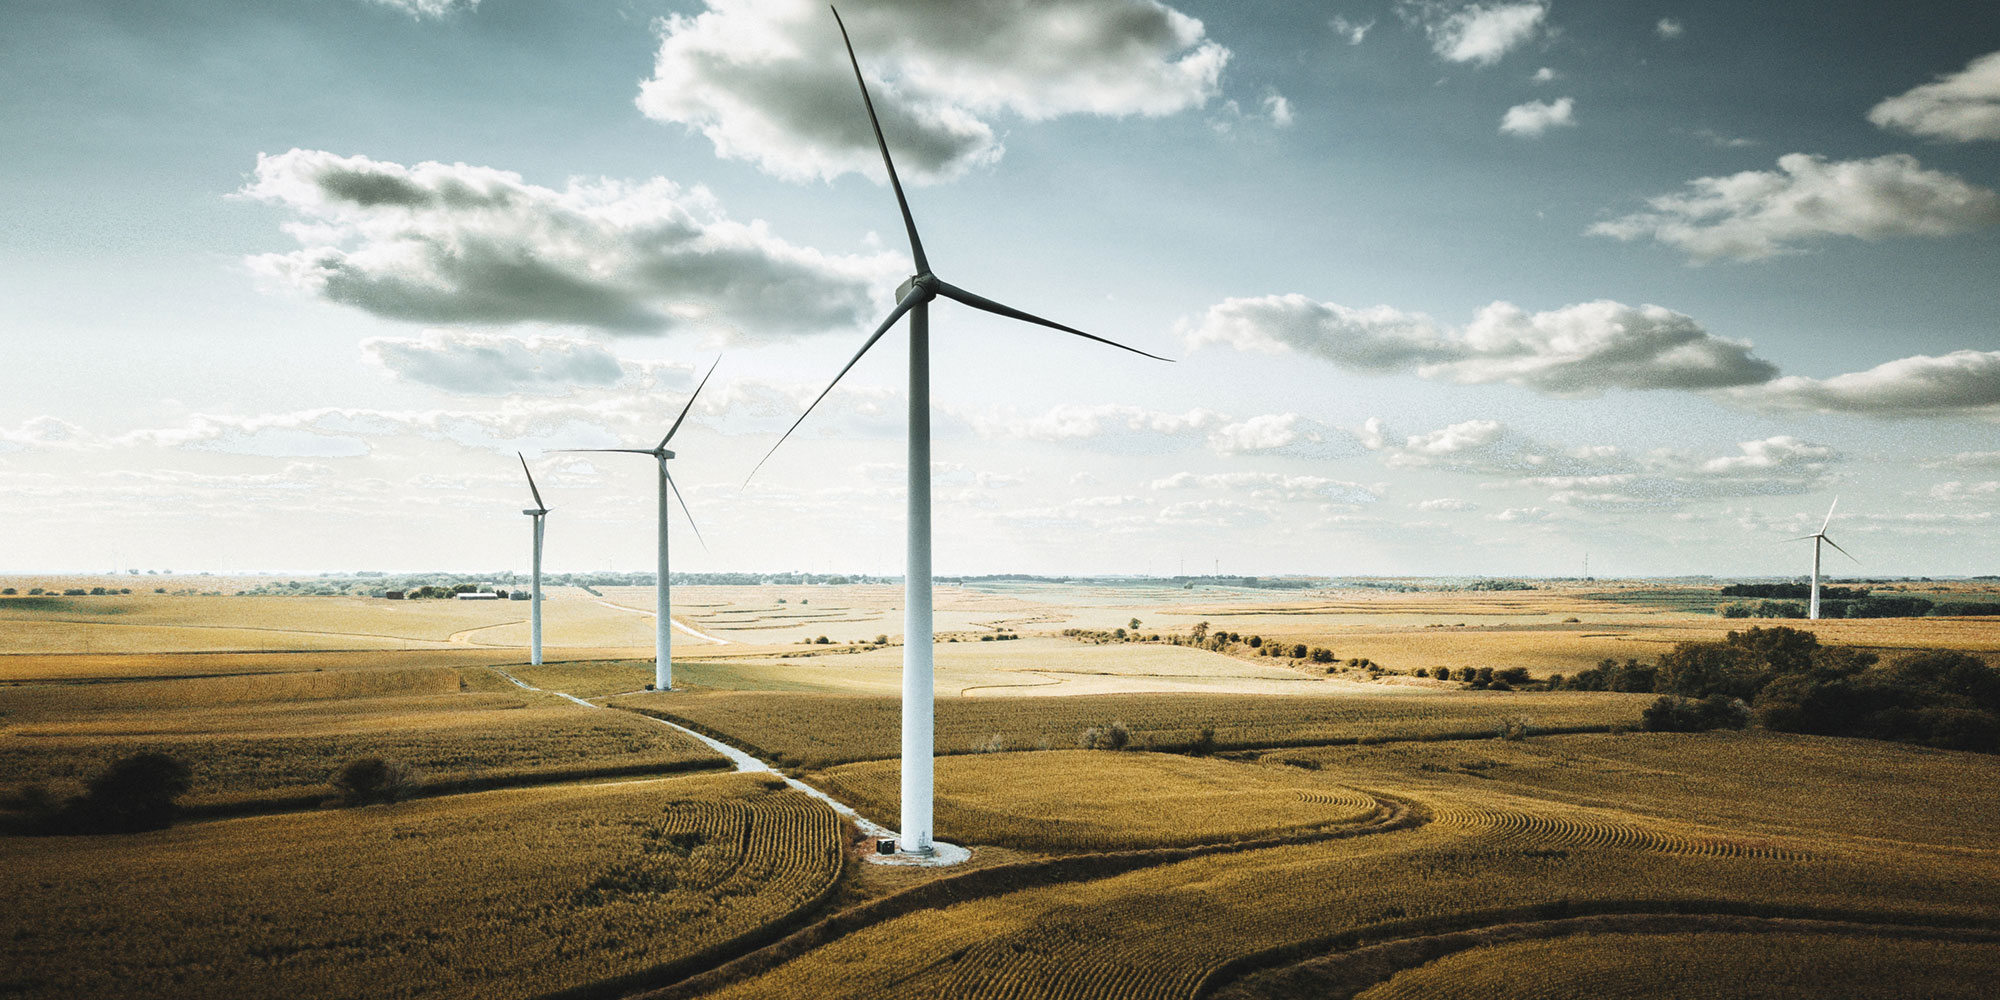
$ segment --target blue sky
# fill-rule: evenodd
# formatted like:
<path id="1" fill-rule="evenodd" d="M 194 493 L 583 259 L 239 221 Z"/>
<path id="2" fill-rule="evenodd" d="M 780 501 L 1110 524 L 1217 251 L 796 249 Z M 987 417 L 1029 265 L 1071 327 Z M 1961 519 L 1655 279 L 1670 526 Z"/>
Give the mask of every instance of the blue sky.
<path id="1" fill-rule="evenodd" d="M 1160 572 L 1222 560 L 1225 572 L 1564 574 L 1589 550 L 1600 573 L 1775 574 L 1805 565 L 1801 535 L 1841 496 L 1834 534 L 1876 574 L 1989 573 L 2000 561 L 2000 11 L 1962 5 L 1386 3 L 1255 5 L 1117 0 L 959 4 L 879 1 L 844 5 L 935 267 L 947 281 L 1180 361 L 1167 366 L 945 305 L 933 310 L 940 572 Z M 22 513 L 6 570 L 489 568 L 524 563 L 516 448 L 536 464 L 551 506 L 551 568 L 647 566 L 651 495 L 644 468 L 547 452 L 656 439 L 711 359 L 723 362 L 684 434 L 676 471 L 710 545 L 676 550 L 686 569 L 899 568 L 902 350 L 889 338 L 745 489 L 747 471 L 856 347 L 909 264 L 825 7 L 801 2 L 560 3 L 553 0 L 91 3 L 14 0 L 0 47 L 0 110 L 17 138 L 0 157 L 0 290 L 9 391 L 0 400 L 0 497 Z"/>

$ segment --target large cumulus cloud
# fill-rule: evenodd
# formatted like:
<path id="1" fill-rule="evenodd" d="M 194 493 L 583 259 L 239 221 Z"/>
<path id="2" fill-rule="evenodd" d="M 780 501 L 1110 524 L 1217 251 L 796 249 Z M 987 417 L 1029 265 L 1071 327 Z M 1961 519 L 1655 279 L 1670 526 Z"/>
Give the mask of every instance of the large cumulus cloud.
<path id="1" fill-rule="evenodd" d="M 301 249 L 249 257 L 252 270 L 303 291 L 388 318 L 436 323 L 551 323 L 626 333 L 650 333 L 690 327 L 737 336 L 779 336 L 855 325 L 872 315 L 869 287 L 896 270 L 891 257 L 834 257 L 773 236 L 762 222 L 732 221 L 706 191 L 657 178 L 643 183 L 571 181 L 562 191 L 526 183 L 519 174 L 486 167 L 425 162 L 413 166 L 296 148 L 279 155 L 260 155 L 254 176 L 239 196 L 284 207 L 298 219 L 286 227 Z"/>
<path id="2" fill-rule="evenodd" d="M 2000 195 L 1948 173 L 1923 168 L 1915 157 L 1897 153 L 1864 160 L 1834 161 L 1797 152 L 1779 158 L 1777 171 L 1745 171 L 1725 177 L 1702 177 L 1689 182 L 1685 191 L 1649 199 L 1649 209 L 1593 225 L 1587 233 L 1629 241 L 1648 237 L 1681 250 L 1697 263 L 1721 259 L 1756 260 L 1799 250 L 1802 245 L 1832 236 L 1874 240 L 1896 237 L 1945 236 L 2000 222 Z"/>
<path id="3" fill-rule="evenodd" d="M 1229 51 L 1206 37 L 1202 23 L 1154 0 L 986 0 L 945 4 L 927 0 L 852 0 L 840 6 L 900 171 L 912 178 L 946 178 L 1002 156 L 994 120 L 1005 113 L 1036 121 L 1071 114 L 1160 116 L 1203 105 L 1214 94 Z M 663 19 L 653 75 L 642 84 L 636 103 L 647 116 L 700 132 L 722 157 L 749 161 L 767 173 L 790 180 L 829 179 L 847 172 L 881 174 L 878 153 L 832 16 L 818 0 L 707 0 L 705 11 Z"/>
<path id="4" fill-rule="evenodd" d="M 1232 298 L 1210 308 L 1200 320 L 1185 326 L 1190 345 L 1224 344 L 1247 350 L 1306 353 L 1351 370 L 1375 373 L 1410 373 L 1464 383 L 1506 382 L 1557 396 L 1591 396 L 1609 389 L 1704 389 L 1759 383 L 1774 377 L 1777 368 L 1751 354 L 1749 344 L 1716 337 L 1689 316 L 1655 305 L 1632 306 L 1612 301 L 1587 302 L 1533 314 L 1505 301 L 1485 306 L 1463 330 L 1450 330 L 1429 317 L 1384 306 L 1358 309 L 1291 294 L 1253 298 Z"/>

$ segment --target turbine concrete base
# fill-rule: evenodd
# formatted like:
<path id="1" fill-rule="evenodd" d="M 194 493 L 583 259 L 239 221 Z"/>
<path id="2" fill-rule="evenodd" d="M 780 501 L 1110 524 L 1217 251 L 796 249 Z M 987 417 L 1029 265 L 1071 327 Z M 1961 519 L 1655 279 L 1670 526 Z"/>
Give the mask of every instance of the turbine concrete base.
<path id="1" fill-rule="evenodd" d="M 928 854 L 901 853 L 884 855 L 871 852 L 863 856 L 869 863 L 882 865 L 928 867 L 946 867 L 963 863 L 971 859 L 972 853 L 968 848 L 933 840 L 931 845 L 932 849 Z"/>

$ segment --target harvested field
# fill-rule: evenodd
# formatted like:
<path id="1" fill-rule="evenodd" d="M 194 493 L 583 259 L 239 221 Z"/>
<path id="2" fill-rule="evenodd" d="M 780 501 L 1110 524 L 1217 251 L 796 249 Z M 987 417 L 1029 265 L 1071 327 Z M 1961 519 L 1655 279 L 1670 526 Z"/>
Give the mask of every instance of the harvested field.
<path id="1" fill-rule="evenodd" d="M 720 757 L 681 733 L 620 713 L 586 713 L 553 697 L 520 691 L 484 670 L 471 671 L 495 683 L 462 691 L 460 672 L 445 667 L 406 667 L 97 684 L 22 685 L 0 689 L 0 768 L 6 792 L 36 782 L 65 794 L 118 757 L 141 750 L 163 750 L 191 764 L 194 781 L 189 804 L 211 806 L 263 802 L 309 804 L 330 792 L 326 782 L 345 761 L 374 755 L 405 764 L 431 787 L 721 766 Z"/>
<path id="2" fill-rule="evenodd" d="M 1175 755 L 1080 750 L 1044 753 L 991 753 L 946 758 L 935 768 L 937 835 L 948 841 L 994 844 L 1029 850 L 1068 852 L 1188 845 L 1249 840 L 1355 824 L 1376 817 L 1381 806 L 1374 797 L 1305 772 Z M 900 813 L 899 762 L 854 763 L 809 775 L 806 780 L 870 815 L 893 817 Z"/>
<path id="3" fill-rule="evenodd" d="M 1841 837 L 1848 830 L 1892 830 L 1904 824 L 1894 770 L 1884 770 L 1850 808 L 1783 836 L 1707 816 L 1702 806 L 1725 786 L 1756 780 L 1773 745 L 1740 748 L 1722 786 L 1710 786 L 1697 772 L 1648 808 L 1678 820 L 1597 805 L 1610 825 L 1648 833 L 1646 839 L 1578 838 L 1572 829 L 1526 823 L 1526 835 L 1504 825 L 1437 821 L 1410 830 L 1197 858 L 1085 882 L 1021 889 L 896 918 L 817 949 L 718 995 L 729 997 L 879 997 L 883 982 L 898 983 L 891 996 L 1185 998 L 1197 989 L 1364 941 L 1393 939 L 1502 921 L 1594 912 L 1712 913 L 2000 927 L 2000 842 L 1989 825 L 1977 831 L 1978 847 L 1899 846 L 1893 851 Z M 1494 743 L 1409 745 L 1435 757 L 1412 763 L 1382 756 L 1402 746 L 1327 749 L 1317 774 L 1358 788 L 1391 787 L 1423 808 L 1557 813 L 1573 804 L 1494 787 L 1483 772 L 1478 754 Z M 1689 823 L 1720 838 L 1773 843 L 1810 854 L 1811 861 L 1782 851 L 1689 850 L 1675 837 Z M 1549 737 L 1547 742 L 1600 741 L 1609 737 Z M 1348 753 L 1364 762 L 1350 769 L 1339 762 Z M 1577 795 L 1589 786 L 1589 775 L 1578 775 Z"/>
<path id="4" fill-rule="evenodd" d="M 1086 730 L 1121 721 L 1129 731 L 1133 749 L 1179 749 L 1193 745 L 1206 727 L 1219 748 L 1296 746 L 1369 740 L 1402 740 L 1490 734 L 1510 719 L 1526 718 L 1533 728 L 1552 729 L 1632 725 L 1652 696 L 1614 693 L 1427 691 L 1377 685 L 1374 695 L 1311 697 L 1169 694 L 940 699 L 937 705 L 936 746 L 941 755 L 977 752 L 995 745 L 1011 749 L 1074 749 Z M 661 714 L 758 750 L 768 759 L 805 767 L 891 758 L 899 754 L 899 699 L 762 692 L 726 693 L 677 692 L 632 695 L 611 699 L 611 705 Z"/>
<path id="5" fill-rule="evenodd" d="M 1509 943 L 1465 951 L 1396 975 L 1393 980 L 1359 994 L 1357 1000 L 1454 1000 L 1502 996 L 1535 1000 L 1672 997 L 1723 1000 L 1788 1000 L 1799 997 L 1837 997 L 1852 1000 L 1982 1000 L 2000 980 L 2000 943 L 1912 940 L 1854 934 L 1713 933 L 1705 934 L 1606 934 Z"/>
<path id="6" fill-rule="evenodd" d="M 14 884 L 0 922 L 9 995 L 28 997 L 381 997 L 530 997 L 587 982 L 636 976 L 781 920 L 830 891 L 841 869 L 844 834 L 831 811 L 805 796 L 741 774 L 580 787 L 505 791 L 318 814 L 219 821 L 132 837 L 0 839 L 0 865 L 37 876 Z"/>

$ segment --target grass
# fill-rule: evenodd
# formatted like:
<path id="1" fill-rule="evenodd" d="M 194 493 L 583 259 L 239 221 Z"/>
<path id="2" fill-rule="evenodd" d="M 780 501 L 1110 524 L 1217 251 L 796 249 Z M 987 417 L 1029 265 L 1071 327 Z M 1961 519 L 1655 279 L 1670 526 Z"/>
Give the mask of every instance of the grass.
<path id="1" fill-rule="evenodd" d="M 26 876 L 10 881 L 8 906 L 0 910 L 0 992 L 28 998 L 91 997 L 529 997 L 589 982 L 635 976 L 758 930 L 820 900 L 840 876 L 845 835 L 831 811 L 803 795 L 742 774 L 611 785 L 495 792 L 328 813 L 228 820 L 130 837 L 0 839 L 0 867 Z"/>
<path id="2" fill-rule="evenodd" d="M 1552 940 L 1513 942 L 1465 951 L 1396 975 L 1391 981 L 1361 993 L 1356 1000 L 1448 1000 L 1503 996 L 1532 1000 L 1675 997 L 1693 1000 L 1784 1000 L 1804 996 L 1836 996 L 1852 1000 L 1981 1000 L 2000 979 L 2000 944 L 1913 940 L 1857 935 L 1778 933 L 1607 934 Z"/>
<path id="3" fill-rule="evenodd" d="M 1129 849 L 1239 841 L 1355 824 L 1376 816 L 1379 804 L 1373 797 L 1300 770 L 1263 767 L 1175 755 L 1079 750 L 1043 753 L 992 753 L 945 758 L 937 764 L 935 801 L 938 836 L 948 841 L 994 844 L 1028 850 L 1064 852 Z M 846 764 L 805 779 L 869 815 L 896 817 L 900 806 L 898 761 Z"/>
<path id="4" fill-rule="evenodd" d="M 1134 749 L 1173 750 L 1191 746 L 1207 728 L 1220 748 L 1292 746 L 1371 740 L 1420 739 L 1493 732 L 1504 720 L 1524 716 L 1540 729 L 1632 725 L 1651 696 L 1610 693 L 1427 691 L 1381 687 L 1378 694 L 1353 697 L 1168 694 L 940 699 L 936 705 L 936 748 L 941 755 L 972 753 L 997 745 L 1010 749 L 1072 749 L 1085 730 L 1122 721 L 1131 733 Z M 899 699 L 821 694 L 680 692 L 639 694 L 612 699 L 611 705 L 660 714 L 722 736 L 787 766 L 815 768 L 858 761 L 887 759 L 899 755 Z"/>

